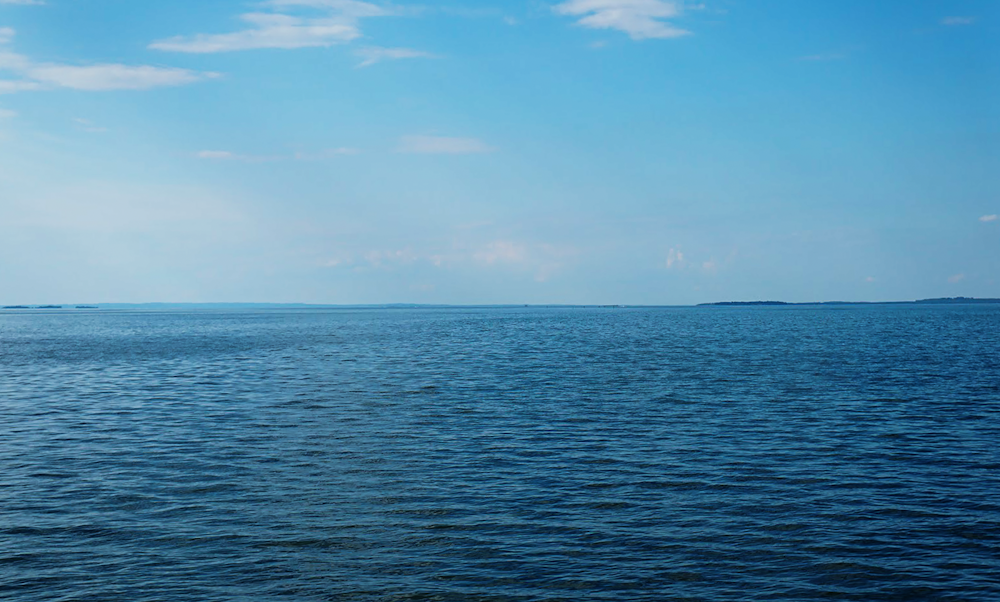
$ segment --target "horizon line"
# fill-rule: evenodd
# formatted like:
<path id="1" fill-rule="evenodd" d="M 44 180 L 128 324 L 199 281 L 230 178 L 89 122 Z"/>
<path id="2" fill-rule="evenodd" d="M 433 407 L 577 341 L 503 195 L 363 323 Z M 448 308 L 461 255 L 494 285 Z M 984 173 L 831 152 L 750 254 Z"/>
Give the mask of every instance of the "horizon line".
<path id="1" fill-rule="evenodd" d="M 1000 298 L 983 298 L 959 296 L 907 300 L 853 301 L 838 300 L 824 301 L 781 301 L 777 300 L 725 301 L 680 304 L 614 303 L 425 303 L 399 302 L 375 303 L 340 303 L 276 302 L 124 302 L 50 303 L 9 304 L 0 305 L 1 310 L 28 309 L 119 309 L 153 307 L 224 308 L 224 307 L 329 309 L 344 308 L 491 308 L 540 307 L 591 308 L 631 308 L 741 306 L 797 306 L 842 305 L 911 304 L 939 302 L 944 303 L 1000 303 Z"/>

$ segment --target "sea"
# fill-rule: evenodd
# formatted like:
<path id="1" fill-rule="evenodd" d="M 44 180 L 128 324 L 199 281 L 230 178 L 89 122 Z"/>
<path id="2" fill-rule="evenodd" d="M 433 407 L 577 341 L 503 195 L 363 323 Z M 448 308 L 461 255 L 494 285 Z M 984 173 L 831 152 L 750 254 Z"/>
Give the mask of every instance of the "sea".
<path id="1" fill-rule="evenodd" d="M 817 307 L 276 309 L 171 311 L 23 310 L 0 312 L 0 598 L 6 602 L 339 601 L 541 602 L 546 601 L 1000 601 L 1000 304 Z"/>

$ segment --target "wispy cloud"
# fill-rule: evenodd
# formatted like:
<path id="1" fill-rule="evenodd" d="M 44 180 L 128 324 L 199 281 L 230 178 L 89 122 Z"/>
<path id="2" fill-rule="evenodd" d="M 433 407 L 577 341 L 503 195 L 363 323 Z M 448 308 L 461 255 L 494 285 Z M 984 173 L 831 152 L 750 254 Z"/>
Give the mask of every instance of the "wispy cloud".
<path id="1" fill-rule="evenodd" d="M 626 33 L 634 40 L 654 38 L 673 38 L 690 35 L 689 31 L 677 27 L 664 19 L 671 19 L 681 16 L 682 8 L 680 3 L 664 0 L 568 0 L 556 5 L 553 9 L 557 14 L 578 17 L 577 25 L 595 29 L 615 29 Z"/>
<path id="2" fill-rule="evenodd" d="M 507 240 L 500 240 L 498 241 L 493 241 L 474 253 L 473 258 L 477 261 L 490 265 L 498 263 L 517 263 L 525 261 L 528 256 L 528 249 L 522 244 Z"/>
<path id="3" fill-rule="evenodd" d="M 292 158 L 302 161 L 315 161 L 335 158 L 344 156 L 348 156 L 361 154 L 361 150 L 356 148 L 346 147 L 339 147 L 324 150 L 316 153 L 296 152 Z"/>
<path id="4" fill-rule="evenodd" d="M 0 70 L 15 74 L 23 78 L 18 80 L 0 80 L 0 93 L 8 93 L 49 88 L 63 88 L 90 91 L 125 90 L 144 90 L 159 87 L 184 85 L 219 76 L 215 73 L 197 72 L 185 69 L 143 65 L 135 66 L 115 64 L 74 65 L 55 63 L 35 62 L 26 56 L 6 51 L 0 51 Z M 0 31 L 0 42 L 9 43 L 15 32 L 10 27 Z"/>
<path id="5" fill-rule="evenodd" d="M 261 163 L 281 160 L 284 157 L 274 156 L 252 155 L 244 155 L 222 150 L 203 150 L 195 153 L 195 157 L 206 160 L 223 161 L 233 161 L 249 163 Z"/>
<path id="6" fill-rule="evenodd" d="M 408 248 L 403 249 L 389 250 L 376 250 L 370 251 L 364 254 L 364 258 L 370 267 L 375 269 L 397 265 L 407 265 L 415 262 L 420 258 L 412 250 Z"/>
<path id="7" fill-rule="evenodd" d="M 213 73 L 200 73 L 184 69 L 147 66 L 131 66 L 119 64 L 102 64 L 83 66 L 44 63 L 32 66 L 23 72 L 27 77 L 40 83 L 58 87 L 93 91 L 116 90 L 144 90 L 159 87 L 177 86 L 194 83 L 207 78 L 218 77 Z"/>
<path id="8" fill-rule="evenodd" d="M 73 120 L 83 131 L 91 133 L 103 133 L 107 131 L 107 128 L 99 126 L 95 124 L 90 120 L 82 118 L 74 118 Z"/>
<path id="9" fill-rule="evenodd" d="M 373 270 L 394 270 L 413 265 L 432 266 L 440 270 L 469 269 L 478 271 L 487 270 L 507 271 L 532 277 L 535 282 L 544 283 L 552 279 L 579 255 L 579 250 L 573 247 L 502 238 L 491 240 L 487 239 L 468 244 L 457 242 L 449 249 L 418 248 L 408 247 L 395 249 L 343 248 L 319 258 L 317 264 L 326 268 L 348 269 L 358 272 Z"/>
<path id="10" fill-rule="evenodd" d="M 478 154 L 491 152 L 496 150 L 480 140 L 473 138 L 445 137 L 432 136 L 403 136 L 395 152 L 411 154 Z"/>
<path id="11" fill-rule="evenodd" d="M 46 3 L 42 0 L 0 0 L 0 5 L 43 5 Z"/>
<path id="12" fill-rule="evenodd" d="M 0 108 L 0 119 L 10 119 L 18 116 L 17 112 L 12 110 Z"/>
<path id="13" fill-rule="evenodd" d="M 312 47 L 326 47 L 350 42 L 362 36 L 358 25 L 359 19 L 398 14 L 394 9 L 355 0 L 272 0 L 263 4 L 274 12 L 255 12 L 241 15 L 240 19 L 248 24 L 249 28 L 234 32 L 217 34 L 197 34 L 190 36 L 177 36 L 153 42 L 149 48 L 158 50 L 191 53 L 215 53 L 259 49 L 292 49 Z M 306 18 L 283 13 L 284 9 L 303 8 L 325 9 L 329 13 L 319 18 Z"/>
<path id="14" fill-rule="evenodd" d="M 1000 217 L 996 214 L 991 214 L 989 215 L 984 215 L 979 218 L 979 221 L 984 223 L 989 222 L 997 221 Z"/>
<path id="15" fill-rule="evenodd" d="M 38 90 L 42 88 L 41 84 L 35 82 L 19 80 L 0 80 L 0 95 L 26 91 Z"/>
<path id="16" fill-rule="evenodd" d="M 353 24 L 334 19 L 306 19 L 276 14 L 252 13 L 244 15 L 240 18 L 255 27 L 251 29 L 225 34 L 198 34 L 190 37 L 180 36 L 154 42 L 148 47 L 157 50 L 191 53 L 215 53 L 267 48 L 278 49 L 291 49 L 311 47 L 323 47 L 350 42 L 362 35 Z"/>
<path id="17" fill-rule="evenodd" d="M 683 252 L 674 248 L 670 248 L 666 261 L 666 269 L 680 268 L 684 266 L 685 258 Z"/>
<path id="18" fill-rule="evenodd" d="M 301 7 L 332 10 L 349 17 L 357 18 L 395 15 L 403 13 L 402 8 L 387 4 L 376 4 L 359 0 L 267 0 L 262 4 L 279 9 Z"/>
<path id="19" fill-rule="evenodd" d="M 0 44 L 5 44 L 10 43 L 15 36 L 16 32 L 13 28 L 7 27 L 0 27 Z"/>
<path id="20" fill-rule="evenodd" d="M 360 68 L 371 66 L 383 61 L 416 58 L 436 58 L 436 56 L 427 52 L 405 48 L 366 47 L 357 50 L 355 54 L 364 60 L 356 66 Z"/>
<path id="21" fill-rule="evenodd" d="M 966 277 L 964 273 L 960 273 L 952 276 L 947 279 L 949 283 L 955 284 L 956 283 L 960 282 L 966 278 L 964 277 Z"/>
<path id="22" fill-rule="evenodd" d="M 950 16 L 942 19 L 940 24 L 947 26 L 961 26 L 972 25 L 977 21 L 977 17 L 971 16 Z"/>
<path id="23" fill-rule="evenodd" d="M 549 281 L 579 252 L 575 248 L 544 243 L 531 244 L 513 240 L 502 239 L 492 241 L 480 246 L 471 252 L 471 260 L 480 266 L 509 269 L 532 273 L 534 282 L 544 283 Z M 462 258 L 451 257 L 451 261 L 462 261 Z M 441 265 L 440 259 L 435 265 Z"/>
<path id="24" fill-rule="evenodd" d="M 205 160 L 222 161 L 231 161 L 249 163 L 257 163 L 292 160 L 299 161 L 316 161 L 350 155 L 355 155 L 361 153 L 358 149 L 344 147 L 329 149 L 316 153 L 297 152 L 291 155 L 252 155 L 240 154 L 224 150 L 204 150 L 194 153 L 194 157 Z"/>

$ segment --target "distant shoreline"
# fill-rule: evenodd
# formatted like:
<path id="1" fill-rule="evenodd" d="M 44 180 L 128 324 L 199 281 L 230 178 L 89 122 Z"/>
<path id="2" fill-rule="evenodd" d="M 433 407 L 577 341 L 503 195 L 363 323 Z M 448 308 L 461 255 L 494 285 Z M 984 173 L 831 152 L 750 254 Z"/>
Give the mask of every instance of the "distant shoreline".
<path id="1" fill-rule="evenodd" d="M 952 297 L 948 298 L 937 298 L 908 301 L 885 301 L 877 302 L 855 301 L 794 302 L 774 301 L 730 301 L 698 304 L 698 307 L 715 306 L 832 306 L 859 305 L 920 305 L 943 304 L 1000 304 L 1000 299 L 994 298 L 983 298 Z"/>

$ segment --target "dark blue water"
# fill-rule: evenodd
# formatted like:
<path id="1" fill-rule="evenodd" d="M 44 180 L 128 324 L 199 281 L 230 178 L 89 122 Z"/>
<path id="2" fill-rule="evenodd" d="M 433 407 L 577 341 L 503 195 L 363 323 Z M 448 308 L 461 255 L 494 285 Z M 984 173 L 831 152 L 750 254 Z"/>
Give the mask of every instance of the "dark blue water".
<path id="1" fill-rule="evenodd" d="M 117 313 L 105 312 L 0 313 L 0 598 L 10 601 L 439 600 L 450 601 L 639 600 L 1000 600 L 1000 306 L 939 307 L 406 310 Z"/>

